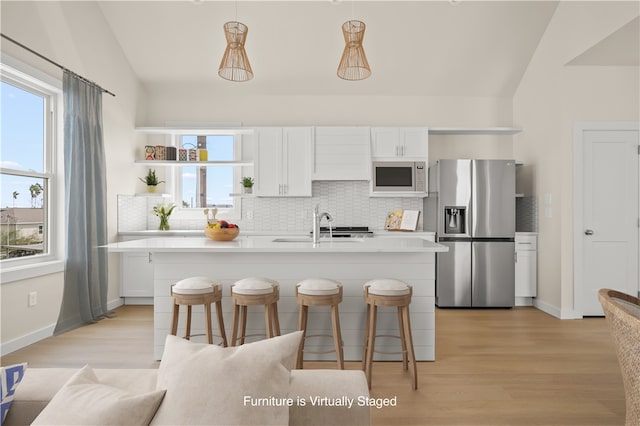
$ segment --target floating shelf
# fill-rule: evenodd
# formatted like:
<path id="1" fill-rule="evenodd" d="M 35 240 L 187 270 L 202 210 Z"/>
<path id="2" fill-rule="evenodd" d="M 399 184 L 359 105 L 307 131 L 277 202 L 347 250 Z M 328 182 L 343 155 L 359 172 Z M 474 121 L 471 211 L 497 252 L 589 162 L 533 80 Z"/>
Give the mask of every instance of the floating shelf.
<path id="1" fill-rule="evenodd" d="M 178 128 L 156 127 L 137 127 L 135 130 L 142 133 L 153 134 L 176 135 L 199 135 L 203 136 L 210 135 L 232 135 L 253 134 L 255 129 L 249 128 Z"/>
<path id="2" fill-rule="evenodd" d="M 523 129 L 508 127 L 498 127 L 476 128 L 440 127 L 430 127 L 428 130 L 429 134 L 440 135 L 513 135 L 521 132 Z"/>
<path id="3" fill-rule="evenodd" d="M 189 166 L 253 166 L 253 162 L 239 161 L 182 161 L 168 160 L 170 161 L 162 160 L 136 160 L 135 163 L 138 164 L 152 165 L 171 166 L 178 166 L 182 167 Z"/>

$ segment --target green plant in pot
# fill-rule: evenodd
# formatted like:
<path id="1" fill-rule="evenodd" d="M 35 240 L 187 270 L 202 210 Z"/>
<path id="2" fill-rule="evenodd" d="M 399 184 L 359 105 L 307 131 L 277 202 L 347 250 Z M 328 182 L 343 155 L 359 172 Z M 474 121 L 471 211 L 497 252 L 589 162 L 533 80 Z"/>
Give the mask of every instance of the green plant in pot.
<path id="1" fill-rule="evenodd" d="M 244 189 L 244 193 L 248 194 L 252 193 L 252 188 L 254 184 L 254 179 L 251 177 L 243 177 L 241 183 Z"/>
<path id="2" fill-rule="evenodd" d="M 147 185 L 147 191 L 151 193 L 155 193 L 157 189 L 157 185 L 161 183 L 164 183 L 166 181 L 159 181 L 156 175 L 155 169 L 149 169 L 148 173 L 147 174 L 144 178 L 139 178 L 141 181 Z"/>

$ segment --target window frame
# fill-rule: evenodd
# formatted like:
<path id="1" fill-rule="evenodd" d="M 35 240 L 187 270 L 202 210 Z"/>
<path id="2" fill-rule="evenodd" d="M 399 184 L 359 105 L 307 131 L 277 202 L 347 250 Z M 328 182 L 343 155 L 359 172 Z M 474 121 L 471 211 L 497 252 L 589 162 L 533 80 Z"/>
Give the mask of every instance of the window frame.
<path id="1" fill-rule="evenodd" d="M 41 96 L 45 99 L 43 172 L 38 172 L 1 168 L 0 173 L 45 179 L 44 215 L 45 237 L 43 242 L 46 249 L 42 254 L 1 260 L 0 280 L 2 284 L 63 271 L 65 247 L 64 240 L 64 198 L 63 153 L 62 149 L 63 137 L 63 110 L 62 81 L 3 53 L 0 57 L 0 80 L 6 83 Z"/>
<path id="2" fill-rule="evenodd" d="M 171 186 L 174 190 L 176 207 L 181 213 L 188 216 L 197 211 L 197 219 L 203 218 L 201 212 L 205 207 L 186 208 L 182 206 L 182 178 L 181 180 L 182 166 L 174 167 L 172 175 L 172 182 Z M 210 132 L 206 136 L 233 136 L 233 161 L 240 161 L 242 156 L 242 135 L 236 134 Z M 241 210 L 239 198 L 234 198 L 233 203 L 233 208 L 218 208 L 218 217 L 228 219 L 239 220 Z M 232 193 L 238 193 L 240 190 L 240 181 L 242 173 L 241 167 L 235 166 L 231 166 L 233 170 L 233 182 Z M 195 166 L 197 172 L 199 167 L 214 167 L 210 164 L 206 164 L 190 162 L 180 163 L 184 166 Z M 176 147 L 182 147 L 182 136 L 194 136 L 191 134 L 185 133 L 176 136 Z"/>

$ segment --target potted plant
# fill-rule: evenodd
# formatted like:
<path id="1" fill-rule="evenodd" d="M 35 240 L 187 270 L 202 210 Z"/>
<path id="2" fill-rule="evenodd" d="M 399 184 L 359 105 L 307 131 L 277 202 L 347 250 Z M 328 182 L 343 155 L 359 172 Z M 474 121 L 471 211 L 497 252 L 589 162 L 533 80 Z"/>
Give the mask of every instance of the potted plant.
<path id="1" fill-rule="evenodd" d="M 252 188 L 254 184 L 254 179 L 251 177 L 243 177 L 241 183 L 244 189 L 244 193 L 248 194 L 252 193 Z"/>
<path id="2" fill-rule="evenodd" d="M 161 204 L 153 207 L 153 213 L 160 218 L 159 231 L 168 231 L 170 228 L 168 220 L 171 214 L 176 206 L 175 204 L 167 205 Z"/>
<path id="3" fill-rule="evenodd" d="M 155 193 L 157 189 L 157 185 L 161 183 L 164 183 L 166 181 L 159 181 L 156 175 L 155 169 L 149 169 L 148 173 L 147 174 L 144 178 L 138 178 L 147 185 L 147 191 L 151 193 Z"/>

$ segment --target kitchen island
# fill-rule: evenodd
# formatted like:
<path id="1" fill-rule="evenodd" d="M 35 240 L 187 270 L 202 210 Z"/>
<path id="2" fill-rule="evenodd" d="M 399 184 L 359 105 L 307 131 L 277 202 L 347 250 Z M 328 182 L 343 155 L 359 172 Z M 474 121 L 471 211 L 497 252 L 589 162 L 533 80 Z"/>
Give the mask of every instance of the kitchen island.
<path id="1" fill-rule="evenodd" d="M 316 245 L 307 237 L 242 236 L 230 242 L 219 242 L 203 237 L 164 237 L 144 239 L 108 244 L 109 252 L 126 252 L 149 253 L 154 275 L 154 355 L 160 359 L 170 326 L 172 305 L 169 287 L 177 281 L 190 276 L 208 276 L 223 283 L 223 308 L 225 325 L 228 331 L 232 326 L 230 285 L 239 279 L 251 276 L 262 276 L 277 280 L 280 284 L 279 316 L 282 334 L 296 330 L 298 311 L 294 290 L 295 284 L 305 278 L 324 277 L 336 280 L 343 284 L 344 299 L 340 306 L 340 313 L 345 360 L 360 360 L 364 335 L 366 306 L 364 302 L 362 285 L 370 279 L 387 277 L 399 279 L 413 285 L 413 297 L 410 309 L 416 358 L 423 361 L 435 360 L 435 253 L 448 250 L 443 246 L 422 238 L 399 238 L 323 239 Z M 305 348 L 310 351 L 326 351 L 332 348 L 330 316 L 325 308 L 315 308 L 309 312 L 308 333 L 330 335 L 306 341 Z M 397 313 L 390 308 L 378 311 L 378 334 L 397 335 Z M 262 308 L 249 309 L 247 334 L 261 334 L 264 329 L 264 317 Z M 203 307 L 194 307 L 192 327 L 194 333 L 204 332 Z M 384 351 L 397 351 L 399 347 L 398 339 L 380 337 L 376 341 L 377 347 Z M 305 354 L 305 359 L 334 360 L 335 354 Z M 400 354 L 374 354 L 376 360 L 400 360 Z M 180 317 L 179 334 L 184 328 L 183 322 L 186 315 Z"/>

